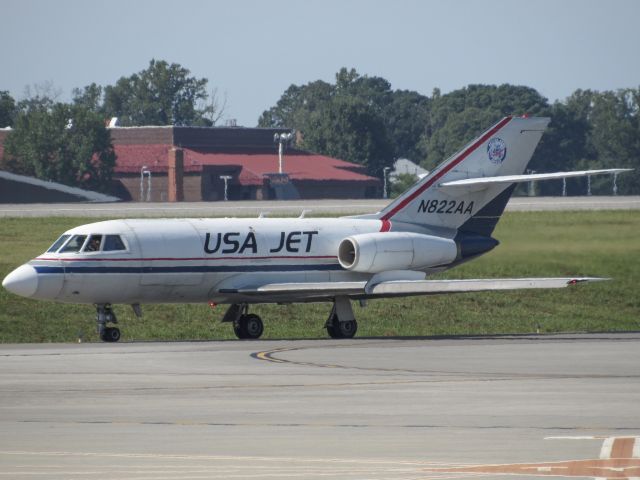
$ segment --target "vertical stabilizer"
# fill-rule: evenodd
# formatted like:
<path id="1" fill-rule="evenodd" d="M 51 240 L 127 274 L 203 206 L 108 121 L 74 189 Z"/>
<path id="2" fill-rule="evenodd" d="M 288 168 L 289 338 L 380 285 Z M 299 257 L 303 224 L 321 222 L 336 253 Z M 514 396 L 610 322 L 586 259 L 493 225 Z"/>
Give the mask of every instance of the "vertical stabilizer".
<path id="1" fill-rule="evenodd" d="M 492 127 L 437 167 L 428 175 L 381 211 L 378 215 L 387 229 L 395 222 L 408 223 L 434 227 L 468 231 L 482 235 L 490 236 L 515 187 L 511 184 L 486 185 L 452 189 L 440 188 L 441 183 L 472 178 L 523 174 L 548 123 L 548 118 L 505 117 Z"/>

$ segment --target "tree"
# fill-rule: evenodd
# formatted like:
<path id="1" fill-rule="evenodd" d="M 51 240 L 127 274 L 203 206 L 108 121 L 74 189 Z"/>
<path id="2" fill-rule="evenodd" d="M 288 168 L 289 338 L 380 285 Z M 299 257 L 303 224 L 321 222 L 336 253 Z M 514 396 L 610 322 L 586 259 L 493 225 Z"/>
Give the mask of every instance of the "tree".
<path id="1" fill-rule="evenodd" d="M 499 120 L 500 116 L 494 112 L 476 107 L 469 107 L 460 112 L 450 113 L 446 121 L 441 128 L 435 129 L 430 137 L 424 136 L 421 145 L 423 151 L 427 152 L 426 159 L 421 162 L 422 166 L 430 171 L 451 155 L 463 148 L 465 144 L 477 136 L 489 126 Z"/>
<path id="2" fill-rule="evenodd" d="M 38 83 L 31 85 L 27 85 L 24 90 L 23 99 L 18 102 L 17 107 L 17 111 L 27 111 L 35 109 L 51 109 L 63 92 L 50 81 L 45 81 L 47 82 Z"/>
<path id="3" fill-rule="evenodd" d="M 620 193 L 640 193 L 640 173 L 637 169 L 640 165 L 640 151 L 639 106 L 640 90 L 628 89 L 623 89 L 615 92 L 607 91 L 593 94 L 591 98 L 589 117 L 590 130 L 587 140 L 587 157 L 579 165 L 586 168 L 601 168 L 624 167 L 636 168 L 634 172 L 626 173 L 619 178 Z M 605 177 L 595 178 L 591 179 L 594 193 L 611 193 L 611 180 Z"/>
<path id="4" fill-rule="evenodd" d="M 328 103 L 321 109 L 312 113 L 309 119 L 308 128 L 304 134 L 302 146 L 311 150 L 366 166 L 369 173 L 376 176 L 381 176 L 383 168 L 392 162 L 392 146 L 389 141 L 383 120 L 370 105 L 359 99 L 346 96 L 338 96 Z"/>
<path id="5" fill-rule="evenodd" d="M 15 118 L 17 111 L 17 107 L 15 101 L 8 91 L 0 91 L 0 128 L 10 127 L 13 126 Z"/>
<path id="6" fill-rule="evenodd" d="M 321 80 L 318 80 L 302 86 L 292 85 L 285 91 L 274 107 L 272 107 L 264 112 L 258 120 L 258 126 L 272 128 L 276 127 L 281 128 L 294 128 L 303 132 L 307 130 L 309 118 L 313 112 L 322 108 L 331 100 L 335 93 L 334 86 Z"/>
<path id="7" fill-rule="evenodd" d="M 366 165 L 370 173 L 379 175 L 383 167 L 392 164 L 395 158 L 403 157 L 416 158 L 419 154 L 417 145 L 424 131 L 428 114 L 428 98 L 415 92 L 403 91 L 392 91 L 390 82 L 380 77 L 361 76 L 353 69 L 342 68 L 336 75 L 336 82 L 332 84 L 319 80 L 301 86 L 291 85 L 283 94 L 276 105 L 263 113 L 258 122 L 260 127 L 283 127 L 294 128 L 303 134 L 303 146 L 324 154 L 336 156 L 345 160 Z M 352 148 L 347 144 L 354 141 Z"/>
<path id="8" fill-rule="evenodd" d="M 635 168 L 635 170 L 621 175 L 617 182 L 621 194 L 640 193 L 640 187 L 640 130 L 638 126 L 640 105 L 638 101 L 640 90 L 625 89 L 615 92 L 611 91 L 599 92 L 588 90 L 577 90 L 563 102 L 556 102 L 551 111 L 551 121 L 531 162 L 532 168 L 539 171 L 578 170 L 623 167 Z M 594 194 L 612 194 L 612 178 L 605 176 L 594 176 L 591 180 L 591 189 Z M 587 188 L 585 179 L 568 179 L 567 190 L 569 194 L 584 194 Z M 539 193 L 547 195 L 560 195 L 562 182 L 545 182 L 540 184 Z"/>
<path id="9" fill-rule="evenodd" d="M 104 109 L 102 104 L 103 96 L 103 88 L 95 83 L 93 83 L 81 89 L 77 88 L 73 89 L 73 103 L 76 105 L 80 105 L 95 112 L 103 112 Z"/>
<path id="10" fill-rule="evenodd" d="M 419 179 L 417 175 L 408 173 L 398 174 L 392 182 L 391 180 L 390 197 L 393 198 L 397 197 L 406 191 L 418 181 Z"/>
<path id="11" fill-rule="evenodd" d="M 394 159 L 406 157 L 417 161 L 430 170 L 443 161 L 504 116 L 513 115 L 549 116 L 552 120 L 528 167 L 540 172 L 595 168 L 629 167 L 636 169 L 619 177 L 619 193 L 640 193 L 640 89 L 626 89 L 615 92 L 597 92 L 589 90 L 576 90 L 567 100 L 549 105 L 548 100 L 531 87 L 508 85 L 470 85 L 443 95 L 436 87 L 430 98 L 417 92 L 392 90 L 390 83 L 381 77 L 360 75 L 353 69 L 341 68 L 333 84 L 318 80 L 301 86 L 290 85 L 276 105 L 262 114 L 259 126 L 295 128 L 303 134 L 303 147 L 365 165 L 372 174 L 379 175 L 383 166 L 390 165 Z M 611 193 L 611 179 L 606 177 L 592 177 L 592 192 L 606 194 Z M 562 182 L 540 182 L 538 189 L 541 194 L 560 195 Z M 585 179 L 569 179 L 567 185 L 570 193 L 586 192 Z"/>
<path id="12" fill-rule="evenodd" d="M 65 184 L 93 190 L 108 191 L 115 162 L 115 155 L 111 142 L 109 131 L 105 128 L 102 116 L 81 105 L 70 105 L 62 103 L 55 103 L 50 107 L 34 104 L 17 114 L 14 130 L 8 135 L 5 145 L 4 167 L 12 171 Z"/>
<path id="13" fill-rule="evenodd" d="M 504 116 L 516 114 L 544 115 L 549 113 L 548 101 L 535 90 L 529 87 L 504 84 L 499 86 L 493 85 L 471 85 L 444 95 L 435 92 L 431 103 L 429 132 L 422 137 L 420 146 L 425 158 L 421 164 L 429 170 L 461 148 L 469 141 Z"/>
<path id="14" fill-rule="evenodd" d="M 551 121 L 538 146 L 529 165 L 529 169 L 539 172 L 550 172 L 575 170 L 580 160 L 587 157 L 587 140 L 589 129 L 589 123 L 586 115 L 581 115 L 571 103 L 556 102 L 551 106 L 549 115 Z M 540 182 L 537 186 L 537 194 L 542 195 L 561 195 L 563 182 L 559 180 Z M 582 189 L 583 179 L 569 180 L 567 184 L 569 194 L 578 187 Z"/>
<path id="15" fill-rule="evenodd" d="M 211 126 L 222 114 L 216 103 L 208 103 L 207 79 L 191 77 L 189 70 L 175 63 L 169 64 L 165 61 L 152 59 L 148 68 L 128 77 L 122 77 L 112 86 L 104 87 L 104 112 L 107 117 L 119 117 L 121 125 L 182 125 Z"/>
<path id="16" fill-rule="evenodd" d="M 429 124 L 430 102 L 429 98 L 413 91 L 403 90 L 397 90 L 392 93 L 390 101 L 385 107 L 383 114 L 389 137 L 393 147 L 393 159 L 408 158 L 418 163 L 423 159 L 424 155 L 420 147 L 420 139 L 429 134 Z"/>

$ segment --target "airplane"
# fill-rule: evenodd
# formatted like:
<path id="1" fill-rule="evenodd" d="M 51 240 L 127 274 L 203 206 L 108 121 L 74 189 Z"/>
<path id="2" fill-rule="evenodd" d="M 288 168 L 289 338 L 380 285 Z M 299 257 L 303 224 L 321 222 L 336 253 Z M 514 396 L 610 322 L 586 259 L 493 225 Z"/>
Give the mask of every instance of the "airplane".
<path id="1" fill-rule="evenodd" d="M 500 243 L 491 236 L 518 182 L 624 172 L 630 169 L 612 169 L 523 175 L 550 118 L 507 116 L 495 124 L 377 213 L 336 218 L 237 218 L 127 219 L 96 222 L 71 229 L 60 236 L 45 253 L 10 272 L 1 285 L 14 294 L 35 299 L 95 305 L 97 329 L 101 340 L 114 343 L 121 337 L 113 304 L 130 304 L 137 317 L 142 315 L 141 305 L 155 303 L 204 303 L 229 305 L 221 321 L 231 323 L 238 339 L 258 339 L 264 328 L 261 317 L 248 311 L 251 305 L 267 303 L 332 302 L 332 307 L 325 326 L 330 338 L 352 338 L 358 329 L 351 302 L 388 297 L 519 289 L 558 288 L 603 279 L 590 277 L 576 278 L 530 278 L 455 280 L 430 280 L 426 278 L 476 258 L 494 249 Z"/>

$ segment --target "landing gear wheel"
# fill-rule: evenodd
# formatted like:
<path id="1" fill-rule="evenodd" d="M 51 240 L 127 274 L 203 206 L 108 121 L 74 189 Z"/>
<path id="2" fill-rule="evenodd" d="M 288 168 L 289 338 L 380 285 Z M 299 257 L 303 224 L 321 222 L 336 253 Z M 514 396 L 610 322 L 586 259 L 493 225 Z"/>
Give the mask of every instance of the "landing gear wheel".
<path id="1" fill-rule="evenodd" d="M 245 339 L 245 333 L 243 329 L 242 318 L 241 316 L 238 320 L 233 322 L 233 327 L 234 333 L 238 339 Z"/>
<path id="2" fill-rule="evenodd" d="M 246 314 L 241 316 L 238 320 L 234 322 L 233 326 L 235 335 L 240 339 L 259 339 L 264 330 L 263 322 L 259 316 L 255 314 Z"/>
<path id="3" fill-rule="evenodd" d="M 259 316 L 255 314 L 249 314 L 244 316 L 246 338 L 253 339 L 258 339 L 262 334 L 264 330 L 263 322 Z"/>
<path id="4" fill-rule="evenodd" d="M 357 321 L 353 320 L 342 322 L 339 321 L 337 315 L 334 314 L 328 323 L 326 327 L 328 333 L 331 338 L 338 339 L 353 338 L 357 331 Z"/>
<path id="5" fill-rule="evenodd" d="M 117 324 L 118 322 L 110 304 L 98 304 L 96 307 L 96 315 L 97 331 L 101 340 L 105 342 L 117 342 L 120 338 L 120 330 L 115 327 L 107 327 L 107 324 Z"/>
<path id="6" fill-rule="evenodd" d="M 103 330 L 100 336 L 102 341 L 109 342 L 119 342 L 121 335 L 120 330 L 116 327 L 107 327 L 103 329 Z"/>
<path id="7" fill-rule="evenodd" d="M 338 331 L 340 332 L 341 338 L 353 338 L 357 331 L 357 324 L 356 320 L 350 320 L 352 321 L 339 322 Z"/>

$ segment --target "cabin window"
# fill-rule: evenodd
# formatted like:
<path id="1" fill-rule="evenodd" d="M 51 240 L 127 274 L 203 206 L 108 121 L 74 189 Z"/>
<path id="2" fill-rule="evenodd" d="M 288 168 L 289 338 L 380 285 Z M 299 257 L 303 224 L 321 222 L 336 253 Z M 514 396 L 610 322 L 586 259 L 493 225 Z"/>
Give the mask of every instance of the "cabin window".
<path id="1" fill-rule="evenodd" d="M 86 235 L 74 235 L 66 244 L 60 251 L 60 253 L 79 252 L 87 237 Z"/>
<path id="2" fill-rule="evenodd" d="M 119 251 L 126 250 L 126 246 L 119 235 L 106 235 L 104 240 L 103 251 Z"/>
<path id="3" fill-rule="evenodd" d="M 86 252 L 99 252 L 102 242 L 102 235 L 91 235 L 83 251 Z"/>
<path id="4" fill-rule="evenodd" d="M 55 252 L 69 239 L 70 235 L 62 235 L 47 251 L 47 253 L 50 253 Z"/>

